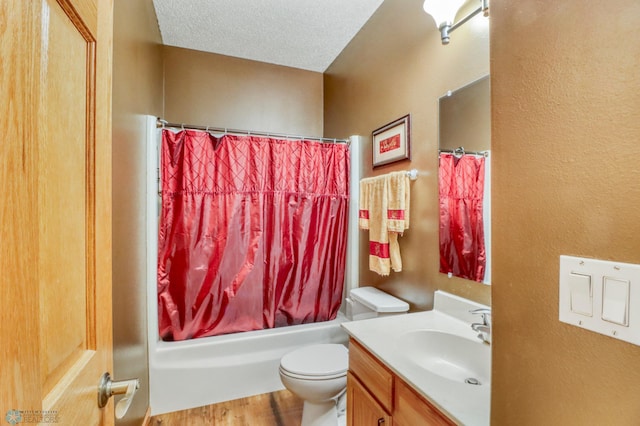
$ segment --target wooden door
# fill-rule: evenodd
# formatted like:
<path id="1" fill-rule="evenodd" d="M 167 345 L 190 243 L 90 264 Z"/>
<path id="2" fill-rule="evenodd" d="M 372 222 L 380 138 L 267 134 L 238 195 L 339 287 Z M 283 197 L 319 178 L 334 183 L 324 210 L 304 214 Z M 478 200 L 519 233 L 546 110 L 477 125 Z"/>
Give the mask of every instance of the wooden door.
<path id="1" fill-rule="evenodd" d="M 392 418 L 360 382 L 350 371 L 347 377 L 347 426 L 392 426 Z"/>
<path id="2" fill-rule="evenodd" d="M 435 407 L 421 396 L 402 380 L 398 379 L 396 385 L 394 403 L 395 408 L 393 414 L 394 424 L 397 426 L 412 426 L 418 424 L 428 426 L 455 426 L 454 422 L 450 420 Z"/>
<path id="3" fill-rule="evenodd" d="M 1 0 L 0 5 L 0 88 L 2 95 L 0 115 L 0 189 L 0 286 L 2 306 L 0 310 L 0 415 L 8 424 L 37 422 L 70 425 L 113 424 L 113 402 L 102 410 L 97 407 L 97 387 L 101 374 L 112 369 L 111 326 L 111 92 L 112 0 Z"/>

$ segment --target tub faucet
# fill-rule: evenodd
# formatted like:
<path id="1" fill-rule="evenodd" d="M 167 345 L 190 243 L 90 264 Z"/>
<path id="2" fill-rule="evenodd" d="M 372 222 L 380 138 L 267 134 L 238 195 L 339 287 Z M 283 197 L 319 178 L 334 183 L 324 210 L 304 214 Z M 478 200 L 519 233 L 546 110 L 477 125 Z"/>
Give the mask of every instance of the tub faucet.
<path id="1" fill-rule="evenodd" d="M 477 337 L 485 343 L 490 344 L 491 342 L 491 310 L 486 308 L 481 308 L 477 309 L 471 310 L 469 312 L 476 315 L 481 315 L 482 322 L 476 323 L 471 323 L 471 328 L 478 333 Z"/>

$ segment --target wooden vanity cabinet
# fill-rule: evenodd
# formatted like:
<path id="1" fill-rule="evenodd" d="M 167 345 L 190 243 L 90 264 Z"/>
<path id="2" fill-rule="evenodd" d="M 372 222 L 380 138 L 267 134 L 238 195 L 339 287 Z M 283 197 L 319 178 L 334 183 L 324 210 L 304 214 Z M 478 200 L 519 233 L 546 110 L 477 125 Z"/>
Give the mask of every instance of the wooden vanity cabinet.
<path id="1" fill-rule="evenodd" d="M 351 338 L 349 352 L 349 371 L 347 379 L 347 426 L 411 426 L 422 425 L 427 426 L 456 425 L 450 420 L 375 357 L 357 342 Z"/>

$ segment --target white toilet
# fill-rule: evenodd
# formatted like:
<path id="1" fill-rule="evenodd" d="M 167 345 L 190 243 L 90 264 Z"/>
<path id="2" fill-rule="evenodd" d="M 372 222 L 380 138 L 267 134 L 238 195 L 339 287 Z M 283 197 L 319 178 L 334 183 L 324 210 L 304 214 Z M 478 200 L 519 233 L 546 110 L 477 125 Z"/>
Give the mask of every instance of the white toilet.
<path id="1" fill-rule="evenodd" d="M 304 400 L 302 426 L 335 426 L 339 424 L 339 414 L 344 415 L 345 404 L 346 378 L 348 367 L 348 349 L 342 344 L 318 344 L 303 347 L 288 353 L 282 357 L 279 370 L 282 383 L 290 391 Z M 373 287 L 361 287 L 351 290 L 350 297 L 346 299 L 348 320 L 355 320 L 406 313 L 410 306 L 405 302 Z M 344 424 L 345 419 L 341 416 L 340 423 Z"/>

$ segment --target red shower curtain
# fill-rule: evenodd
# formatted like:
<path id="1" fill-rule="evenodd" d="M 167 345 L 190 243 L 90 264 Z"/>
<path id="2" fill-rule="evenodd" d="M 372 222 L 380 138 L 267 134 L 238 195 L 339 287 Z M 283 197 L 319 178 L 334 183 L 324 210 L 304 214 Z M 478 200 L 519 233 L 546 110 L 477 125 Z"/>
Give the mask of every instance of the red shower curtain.
<path id="1" fill-rule="evenodd" d="M 334 319 L 341 304 L 345 265 L 348 200 L 349 152 L 347 145 L 246 136 L 227 135 L 217 138 L 205 132 L 186 130 L 176 133 L 163 129 L 162 155 L 162 209 L 159 233 L 158 295 L 159 330 L 162 340 L 178 340 Z"/>
<path id="2" fill-rule="evenodd" d="M 486 260 L 483 220 L 483 208 L 485 165 L 485 158 L 471 155 L 464 155 L 458 159 L 453 154 L 441 153 L 439 157 L 439 180 L 440 222 L 439 236 L 440 246 L 440 273 L 451 273 L 456 276 L 480 282 L 484 279 Z"/>

